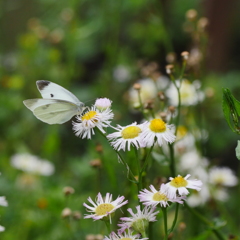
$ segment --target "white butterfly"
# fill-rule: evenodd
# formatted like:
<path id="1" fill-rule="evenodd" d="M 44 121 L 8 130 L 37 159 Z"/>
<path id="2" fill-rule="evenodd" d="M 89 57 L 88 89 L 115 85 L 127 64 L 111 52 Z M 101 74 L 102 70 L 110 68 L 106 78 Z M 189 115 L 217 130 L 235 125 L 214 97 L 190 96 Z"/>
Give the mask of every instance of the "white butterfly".
<path id="1" fill-rule="evenodd" d="M 38 89 L 42 96 L 42 99 L 31 99 L 23 101 L 24 105 L 31 110 L 36 117 L 42 121 L 49 124 L 60 124 L 64 123 L 72 118 L 73 116 L 81 114 L 85 108 L 84 103 L 80 102 L 78 98 L 73 94 L 64 88 L 59 85 L 49 81 L 44 80 L 40 80 L 36 82 L 36 84 Z"/>

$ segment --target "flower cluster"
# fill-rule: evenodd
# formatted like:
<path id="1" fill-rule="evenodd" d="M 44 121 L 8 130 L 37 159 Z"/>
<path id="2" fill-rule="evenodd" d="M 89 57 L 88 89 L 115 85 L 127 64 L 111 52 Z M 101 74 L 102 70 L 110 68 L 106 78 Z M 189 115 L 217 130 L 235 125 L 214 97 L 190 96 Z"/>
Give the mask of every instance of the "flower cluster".
<path id="1" fill-rule="evenodd" d="M 188 188 L 193 189 L 199 191 L 201 190 L 202 182 L 196 179 L 192 180 L 188 179 L 190 177 L 190 173 L 186 177 L 178 176 L 174 178 L 170 178 L 171 181 L 165 184 L 161 184 L 159 190 L 156 190 L 154 186 L 150 184 L 150 190 L 144 189 L 138 194 L 139 201 L 143 203 L 145 206 L 142 210 L 140 205 L 136 206 L 137 213 L 134 213 L 130 207 L 127 211 L 130 213 L 131 217 L 124 217 L 120 218 L 121 222 L 117 225 L 120 227 L 117 234 L 113 232 L 109 237 L 105 237 L 106 240 L 113 239 L 138 239 L 138 235 L 132 235 L 132 231 L 139 233 L 142 237 L 146 236 L 145 232 L 148 226 L 149 226 L 149 222 L 153 222 L 157 221 L 156 217 L 159 212 L 155 210 L 158 204 L 160 207 L 165 208 L 169 206 L 169 202 L 183 204 L 186 197 L 189 193 Z M 83 204 L 91 214 L 87 214 L 84 218 L 91 218 L 95 220 L 103 219 L 102 220 L 113 222 L 111 218 L 113 213 L 119 208 L 124 205 L 128 203 L 128 200 L 124 201 L 124 197 L 118 197 L 116 200 L 112 201 L 112 195 L 108 193 L 106 194 L 105 201 L 102 197 L 101 192 L 97 196 L 97 200 L 95 204 L 89 196 L 88 201 L 94 206 L 90 206 L 85 203 Z M 148 239 L 146 238 L 140 238 L 143 239 Z"/>

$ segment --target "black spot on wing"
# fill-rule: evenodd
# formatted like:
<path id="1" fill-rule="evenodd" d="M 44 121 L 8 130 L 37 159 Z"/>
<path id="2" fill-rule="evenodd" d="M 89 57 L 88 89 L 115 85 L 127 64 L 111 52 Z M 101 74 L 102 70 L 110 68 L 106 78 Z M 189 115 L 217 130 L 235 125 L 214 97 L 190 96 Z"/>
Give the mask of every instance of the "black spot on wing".
<path id="1" fill-rule="evenodd" d="M 54 95 L 52 94 L 49 95 L 52 97 L 54 97 Z"/>
<path id="2" fill-rule="evenodd" d="M 50 84 L 50 82 L 45 80 L 39 80 L 37 81 L 37 85 L 40 91 L 41 90 L 42 90 Z"/>

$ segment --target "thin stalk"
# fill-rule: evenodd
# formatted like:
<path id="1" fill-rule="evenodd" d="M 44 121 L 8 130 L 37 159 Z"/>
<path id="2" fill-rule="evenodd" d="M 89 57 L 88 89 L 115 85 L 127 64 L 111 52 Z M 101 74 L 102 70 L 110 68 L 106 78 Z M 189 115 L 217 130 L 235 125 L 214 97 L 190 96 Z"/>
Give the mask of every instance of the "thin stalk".
<path id="1" fill-rule="evenodd" d="M 163 207 L 161 208 L 163 213 L 164 227 L 165 237 L 164 235 L 164 240 L 167 240 L 168 238 L 168 234 L 167 219 L 167 209 Z"/>
<path id="2" fill-rule="evenodd" d="M 107 228 L 108 234 L 112 233 L 111 232 L 111 226 L 110 221 L 104 221 Z"/>
<path id="3" fill-rule="evenodd" d="M 134 146 L 134 149 L 136 157 L 136 161 L 138 174 L 138 185 L 137 183 L 138 189 L 138 193 L 142 188 L 142 179 L 143 178 L 139 179 L 140 175 L 140 161 L 138 151 Z"/>
<path id="4" fill-rule="evenodd" d="M 175 215 L 170 231 L 169 229 L 169 234 L 173 231 L 177 221 L 178 216 L 179 204 L 180 203 L 176 203 Z"/>
<path id="5" fill-rule="evenodd" d="M 169 167 L 171 172 L 171 174 L 174 178 L 176 175 L 175 159 L 174 152 L 174 143 L 170 144 L 169 142 L 168 147 L 169 145 L 170 155 L 170 163 Z"/>
<path id="6" fill-rule="evenodd" d="M 135 183 L 138 183 L 136 180 L 134 175 L 126 162 L 119 152 L 115 149 L 113 147 L 113 149 L 116 153 L 123 164 L 126 168 L 128 172 L 132 179 L 128 179 L 131 181 Z M 107 140 L 106 135 L 103 133 L 97 128 L 96 128 L 101 135 Z"/>

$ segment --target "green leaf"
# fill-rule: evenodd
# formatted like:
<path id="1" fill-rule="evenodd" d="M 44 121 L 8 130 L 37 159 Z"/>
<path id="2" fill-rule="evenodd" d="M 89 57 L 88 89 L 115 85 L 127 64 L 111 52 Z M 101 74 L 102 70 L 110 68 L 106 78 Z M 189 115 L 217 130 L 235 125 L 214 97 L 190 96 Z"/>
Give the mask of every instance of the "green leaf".
<path id="1" fill-rule="evenodd" d="M 229 126 L 233 132 L 240 134 L 240 127 L 238 126 L 240 114 L 240 102 L 234 98 L 229 89 L 225 88 L 224 90 L 223 88 L 223 98 L 222 105 L 224 116 Z"/>
<path id="2" fill-rule="evenodd" d="M 238 139 L 238 142 L 237 146 L 235 150 L 236 150 L 236 156 L 239 161 L 240 159 L 240 142 Z"/>

